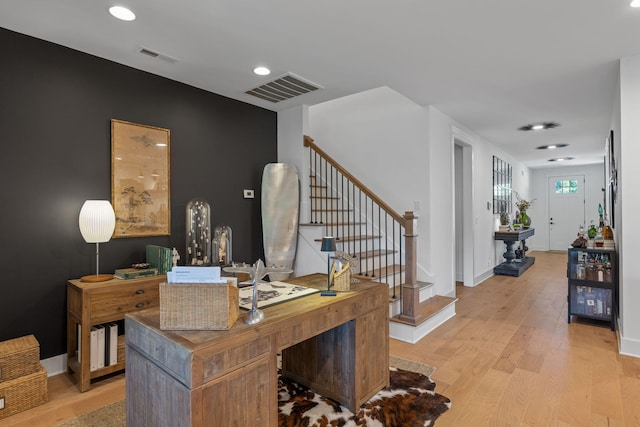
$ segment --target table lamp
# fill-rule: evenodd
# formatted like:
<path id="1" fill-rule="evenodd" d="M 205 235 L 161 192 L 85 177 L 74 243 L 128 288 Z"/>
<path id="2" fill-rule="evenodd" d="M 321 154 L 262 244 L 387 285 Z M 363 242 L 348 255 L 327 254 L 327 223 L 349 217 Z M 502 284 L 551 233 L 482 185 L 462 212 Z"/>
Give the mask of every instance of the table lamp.
<path id="1" fill-rule="evenodd" d="M 96 243 L 96 274 L 81 277 L 81 281 L 86 282 L 100 282 L 112 279 L 114 275 L 108 274 L 99 274 L 99 243 L 108 242 L 112 236 L 115 229 L 115 214 L 110 202 L 105 200 L 88 200 L 84 202 L 79 215 L 79 227 L 84 240 L 88 243 Z"/>
<path id="2" fill-rule="evenodd" d="M 336 296 L 336 291 L 331 289 L 331 268 L 330 261 L 331 257 L 330 253 L 335 252 L 336 250 L 336 241 L 335 237 L 330 236 L 326 236 L 322 238 L 321 251 L 323 252 L 327 252 L 327 267 L 328 265 L 327 272 L 328 270 L 327 279 L 327 290 L 321 292 L 321 296 Z"/>

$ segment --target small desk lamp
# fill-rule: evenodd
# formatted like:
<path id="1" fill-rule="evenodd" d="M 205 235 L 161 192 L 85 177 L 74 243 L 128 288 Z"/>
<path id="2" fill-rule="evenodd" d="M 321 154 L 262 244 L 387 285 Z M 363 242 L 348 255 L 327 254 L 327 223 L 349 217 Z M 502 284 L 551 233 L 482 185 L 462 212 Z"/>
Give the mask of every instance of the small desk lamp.
<path id="1" fill-rule="evenodd" d="M 100 282 L 112 279 L 114 275 L 108 274 L 99 274 L 99 243 L 108 242 L 112 236 L 115 229 L 115 214 L 110 202 L 105 200 L 86 200 L 82 207 L 79 216 L 79 227 L 84 240 L 88 243 L 96 243 L 96 274 L 81 277 L 81 281 L 86 282 Z"/>
<path id="2" fill-rule="evenodd" d="M 322 238 L 321 251 L 328 253 L 327 258 L 328 271 L 327 280 L 327 290 L 321 292 L 321 296 L 336 296 L 336 291 L 331 289 L 331 270 L 330 261 L 331 257 L 330 253 L 336 251 L 336 241 L 335 237 L 330 236 L 326 236 Z"/>

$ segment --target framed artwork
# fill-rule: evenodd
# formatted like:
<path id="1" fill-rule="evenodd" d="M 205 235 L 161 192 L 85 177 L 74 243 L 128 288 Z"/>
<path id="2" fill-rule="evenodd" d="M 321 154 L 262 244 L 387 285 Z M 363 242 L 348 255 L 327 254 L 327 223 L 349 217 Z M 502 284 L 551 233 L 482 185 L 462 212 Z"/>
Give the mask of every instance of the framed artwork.
<path id="1" fill-rule="evenodd" d="M 170 235 L 170 130 L 156 127 L 112 119 L 111 126 L 112 157 L 111 161 L 112 175 L 112 203 L 116 217 L 116 225 L 113 238 Z"/>

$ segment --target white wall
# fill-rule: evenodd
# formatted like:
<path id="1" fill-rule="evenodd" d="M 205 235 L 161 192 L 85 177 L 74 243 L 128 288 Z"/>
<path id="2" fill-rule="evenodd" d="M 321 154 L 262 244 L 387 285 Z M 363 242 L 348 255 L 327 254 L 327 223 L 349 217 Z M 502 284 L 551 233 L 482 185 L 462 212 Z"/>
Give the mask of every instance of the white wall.
<path id="1" fill-rule="evenodd" d="M 455 295 L 455 224 L 453 212 L 454 206 L 454 135 L 472 148 L 473 190 L 473 205 L 463 215 L 473 215 L 473 231 L 468 239 L 472 239 L 474 248 L 473 275 L 479 281 L 491 274 L 494 266 L 502 262 L 503 243 L 493 239 L 497 216 L 493 214 L 492 172 L 493 154 L 511 163 L 513 170 L 513 186 L 524 197 L 530 197 L 529 170 L 521 164 L 482 138 L 433 107 L 421 107 L 391 89 L 383 87 L 331 101 L 308 108 L 308 126 L 299 126 L 295 122 L 304 119 L 304 111 L 287 111 L 279 113 L 279 135 L 287 140 L 279 141 L 279 160 L 298 164 L 303 190 L 305 186 L 307 154 L 298 153 L 303 141 L 300 132 L 310 135 L 319 146 L 377 194 L 398 212 L 413 211 L 418 212 L 418 280 L 433 281 L 437 295 Z M 300 255 L 307 247 L 304 235 L 299 244 L 298 261 L 308 256 L 316 271 L 324 271 L 323 259 L 313 259 L 311 254 Z M 301 274 L 302 269 L 308 269 L 309 265 L 297 265 L 295 274 Z M 284 151 L 290 149 L 296 153 L 292 156 Z M 306 215 L 303 207 L 301 216 Z"/>
<path id="2" fill-rule="evenodd" d="M 416 211 L 418 215 L 418 280 L 431 281 L 430 266 L 431 259 L 427 245 L 422 243 L 430 233 L 427 227 L 428 199 L 428 145 L 427 140 L 428 118 L 424 109 L 391 89 L 382 87 L 309 107 L 309 134 L 319 146 L 401 215 L 406 211 Z"/>
<path id="3" fill-rule="evenodd" d="M 599 221 L 598 210 L 598 204 L 603 203 L 604 197 L 602 190 L 604 183 L 604 175 L 603 164 L 594 164 L 592 165 L 570 166 L 547 168 L 537 168 L 532 171 L 532 198 L 536 199 L 534 206 L 527 212 L 532 218 L 532 225 L 535 229 L 536 237 L 534 246 L 526 242 L 530 249 L 546 251 L 550 249 L 549 236 L 549 204 L 548 181 L 550 177 L 573 175 L 585 175 L 585 217 L 586 221 L 585 230 L 592 219 L 597 227 Z M 576 239 L 580 223 L 575 223 Z M 567 242 L 568 248 L 571 242 Z M 605 141 L 603 136 L 603 146 Z"/>
<path id="4" fill-rule="evenodd" d="M 615 235 L 619 256 L 620 282 L 620 312 L 619 321 L 621 341 L 620 340 L 620 352 L 633 355 L 640 357 L 640 311 L 637 306 L 640 301 L 640 269 L 637 264 L 640 257 L 640 228 L 636 219 L 640 208 L 640 200 L 638 189 L 640 181 L 640 168 L 637 163 L 640 158 L 640 120 L 640 55 L 621 59 L 620 66 L 620 104 L 619 115 L 620 131 L 615 146 L 615 154 L 618 171 L 618 201 L 616 205 Z M 613 123 L 617 122 L 618 118 L 614 116 Z M 616 107 L 614 114 L 619 113 Z"/>
<path id="5" fill-rule="evenodd" d="M 474 251 L 474 283 L 476 284 L 492 274 L 492 268 L 503 261 L 504 246 L 503 242 L 494 240 L 494 232 L 497 228 L 497 215 L 493 215 L 493 155 L 497 156 L 511 164 L 513 173 L 513 188 L 525 198 L 530 197 L 530 171 L 524 165 L 462 125 L 433 107 L 429 107 L 430 133 L 429 137 L 430 153 L 430 170 L 431 182 L 430 195 L 434 208 L 431 212 L 431 227 L 434 232 L 431 239 L 433 257 L 434 273 L 455 288 L 455 267 L 452 263 L 454 249 L 451 245 L 454 232 L 454 220 L 451 210 L 442 207 L 452 206 L 454 193 L 453 184 L 453 151 L 452 132 L 471 147 L 473 154 L 472 166 L 473 172 L 473 205 L 471 209 L 465 209 L 464 215 L 473 215 L 473 230 L 472 234 Z M 528 245 L 535 241 L 535 236 L 527 241 Z"/>
<path id="6" fill-rule="evenodd" d="M 308 106 L 297 106 L 278 113 L 278 161 L 295 165 L 297 169 L 300 182 L 300 210 L 299 219 L 300 223 L 296 254 L 293 268 L 295 277 L 319 272 L 323 273 L 327 271 L 327 258 L 319 252 L 319 245 L 314 239 L 322 237 L 322 233 L 315 227 L 310 228 L 303 225 L 310 222 L 310 203 L 308 148 L 303 147 L 303 136 L 309 134 L 308 127 Z"/>

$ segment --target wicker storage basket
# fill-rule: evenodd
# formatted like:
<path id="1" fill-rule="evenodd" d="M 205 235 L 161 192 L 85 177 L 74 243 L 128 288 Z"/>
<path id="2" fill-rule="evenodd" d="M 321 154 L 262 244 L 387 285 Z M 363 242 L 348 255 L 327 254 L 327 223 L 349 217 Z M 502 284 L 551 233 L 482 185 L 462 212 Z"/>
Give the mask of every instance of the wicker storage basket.
<path id="1" fill-rule="evenodd" d="M 11 380 L 0 382 L 0 399 L 4 399 L 4 408 L 0 410 L 0 419 L 2 419 L 47 402 L 47 373 L 43 366 L 38 363 L 38 367 L 36 371 Z"/>
<path id="2" fill-rule="evenodd" d="M 203 283 L 191 284 L 161 283 L 159 287 L 160 293 L 160 328 L 164 330 L 226 330 L 232 327 L 239 315 L 239 292 L 235 282 L 236 278 L 225 278 L 228 283 L 218 284 L 209 284 Z"/>
<path id="3" fill-rule="evenodd" d="M 39 343 L 33 335 L 29 335 L 22 337 L 0 342 L 0 381 L 8 381 L 37 371 L 40 367 L 40 362 L 39 358 L 40 354 Z"/>
<path id="4" fill-rule="evenodd" d="M 337 272 L 337 264 L 335 261 L 332 265 L 332 269 L 331 274 L 332 275 L 333 287 L 335 291 L 349 291 L 351 282 L 350 265 L 348 262 L 344 263 L 341 269 Z"/>

